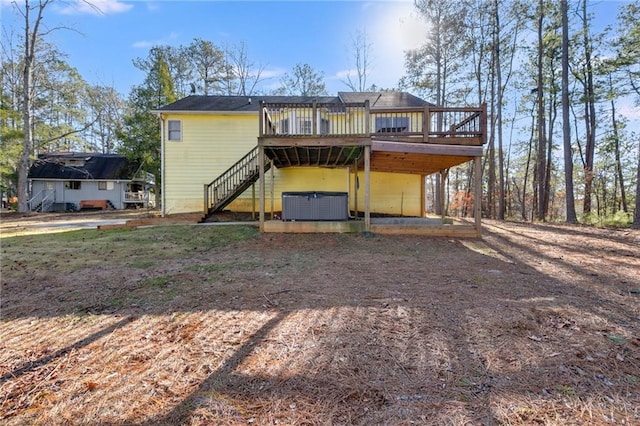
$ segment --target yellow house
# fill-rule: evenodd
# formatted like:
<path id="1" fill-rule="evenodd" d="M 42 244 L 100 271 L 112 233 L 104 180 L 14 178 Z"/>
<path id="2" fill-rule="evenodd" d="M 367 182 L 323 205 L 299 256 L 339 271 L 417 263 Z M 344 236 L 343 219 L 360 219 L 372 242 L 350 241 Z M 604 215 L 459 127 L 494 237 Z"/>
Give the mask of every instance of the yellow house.
<path id="1" fill-rule="evenodd" d="M 342 220 L 364 216 L 364 229 L 370 229 L 370 215 L 423 217 L 425 213 L 424 177 L 438 171 L 444 177 L 449 167 L 468 161 L 480 161 L 486 117 L 484 108 L 439 108 L 413 95 L 403 92 L 381 92 L 377 93 L 340 93 L 335 97 L 268 96 L 190 96 L 155 110 L 160 117 L 162 140 L 162 215 L 197 212 L 207 215 L 222 209 L 244 212 L 260 210 L 261 228 L 268 231 L 264 215 L 292 221 L 314 221 L 313 217 L 291 215 L 294 210 L 311 197 L 322 203 L 338 203 L 328 209 Z M 320 216 L 317 221 L 327 221 L 330 216 Z"/>

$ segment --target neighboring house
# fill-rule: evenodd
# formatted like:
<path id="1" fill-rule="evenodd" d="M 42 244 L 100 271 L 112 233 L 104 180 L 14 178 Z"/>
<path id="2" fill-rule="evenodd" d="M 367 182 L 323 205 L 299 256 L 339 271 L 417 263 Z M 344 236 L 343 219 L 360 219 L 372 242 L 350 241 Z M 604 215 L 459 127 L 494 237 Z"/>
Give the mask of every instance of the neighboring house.
<path id="1" fill-rule="evenodd" d="M 113 154 L 87 153 L 48 153 L 39 155 L 30 168 L 28 176 L 31 186 L 31 197 L 29 204 L 31 210 L 47 212 L 54 211 L 72 211 L 86 208 L 123 209 L 130 207 L 152 207 L 155 202 L 153 192 L 154 176 L 141 170 L 139 164 L 127 160 L 124 156 Z"/>
<path id="2" fill-rule="evenodd" d="M 153 111 L 161 118 L 162 150 L 162 214 L 201 212 L 206 215 L 223 208 L 247 213 L 260 208 L 262 225 L 265 212 L 282 212 L 285 197 L 294 194 L 346 195 L 347 214 L 364 213 L 368 224 L 369 214 L 424 217 L 425 213 L 425 176 L 439 171 L 443 177 L 451 166 L 481 158 L 484 139 L 485 108 L 439 108 L 406 92 L 340 93 L 335 97 L 269 96 L 189 96 Z"/>

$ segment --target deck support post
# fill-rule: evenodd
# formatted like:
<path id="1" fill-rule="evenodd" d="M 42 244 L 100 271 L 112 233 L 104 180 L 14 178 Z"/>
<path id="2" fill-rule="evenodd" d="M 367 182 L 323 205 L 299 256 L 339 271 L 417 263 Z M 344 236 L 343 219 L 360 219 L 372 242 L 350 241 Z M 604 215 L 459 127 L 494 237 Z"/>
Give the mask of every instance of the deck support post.
<path id="1" fill-rule="evenodd" d="M 251 185 L 252 189 L 252 217 L 251 215 L 252 220 L 255 220 L 256 216 L 256 196 L 255 183 Z"/>
<path id="2" fill-rule="evenodd" d="M 481 216 L 482 194 L 482 164 L 480 155 L 479 156 L 474 157 L 474 209 L 475 227 L 478 238 L 481 236 Z"/>
<path id="3" fill-rule="evenodd" d="M 259 176 L 259 223 L 260 231 L 264 233 L 265 209 L 265 183 L 264 160 L 265 156 L 264 147 L 262 144 L 259 144 L 258 149 Z"/>
<path id="4" fill-rule="evenodd" d="M 273 220 L 274 218 L 274 201 L 275 193 L 274 172 L 274 167 L 273 160 L 270 160 L 270 190 L 271 200 L 270 219 Z"/>
<path id="5" fill-rule="evenodd" d="M 440 186 L 439 190 L 440 190 L 439 196 L 440 200 L 440 204 L 441 216 L 443 223 L 446 216 L 446 185 L 445 185 L 449 170 L 450 169 L 445 169 L 440 171 L 439 175 Z"/>
<path id="6" fill-rule="evenodd" d="M 355 194 L 354 201 L 354 215 L 357 221 L 358 217 L 359 212 L 358 207 L 358 191 L 359 187 L 358 172 L 358 168 L 357 159 L 355 159 L 354 162 L 354 196 Z"/>
<path id="7" fill-rule="evenodd" d="M 425 181 L 426 177 L 424 175 L 420 175 L 420 212 L 421 212 L 420 216 L 422 217 L 426 217 L 426 203 L 425 198 L 426 194 Z"/>
<path id="8" fill-rule="evenodd" d="M 364 215 L 365 221 L 365 227 L 366 231 L 371 231 L 370 205 L 370 166 L 371 146 L 367 144 L 364 148 L 364 152 L 365 156 L 364 161 L 364 169 L 365 191 L 365 211 Z"/>
<path id="9" fill-rule="evenodd" d="M 209 204 L 208 191 L 208 185 L 206 184 L 204 184 L 204 209 L 203 213 L 205 217 L 208 215 Z"/>

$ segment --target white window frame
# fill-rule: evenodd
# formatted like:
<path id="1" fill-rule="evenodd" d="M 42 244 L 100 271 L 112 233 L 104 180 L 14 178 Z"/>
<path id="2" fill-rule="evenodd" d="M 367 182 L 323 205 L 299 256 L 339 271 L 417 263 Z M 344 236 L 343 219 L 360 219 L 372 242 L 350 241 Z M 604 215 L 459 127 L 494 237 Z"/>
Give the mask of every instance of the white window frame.
<path id="1" fill-rule="evenodd" d="M 182 141 L 182 120 L 167 120 L 167 140 L 170 141 L 178 142 Z M 176 128 L 172 128 L 172 125 L 178 127 Z"/>
<path id="2" fill-rule="evenodd" d="M 82 182 L 78 180 L 72 180 L 68 181 L 65 181 L 64 187 L 68 190 L 81 190 L 82 188 Z"/>
<path id="3" fill-rule="evenodd" d="M 384 116 L 380 117 L 375 117 L 375 133 L 399 133 L 406 132 L 410 131 L 411 127 L 411 120 L 409 116 Z"/>
<path id="4" fill-rule="evenodd" d="M 303 118 L 298 118 L 297 121 L 298 129 L 297 134 L 305 135 L 309 135 L 313 134 L 313 121 L 311 118 L 305 117 L 301 117 Z"/>
<path id="5" fill-rule="evenodd" d="M 114 188 L 114 182 L 112 181 L 98 181 L 98 190 L 113 190 Z"/>

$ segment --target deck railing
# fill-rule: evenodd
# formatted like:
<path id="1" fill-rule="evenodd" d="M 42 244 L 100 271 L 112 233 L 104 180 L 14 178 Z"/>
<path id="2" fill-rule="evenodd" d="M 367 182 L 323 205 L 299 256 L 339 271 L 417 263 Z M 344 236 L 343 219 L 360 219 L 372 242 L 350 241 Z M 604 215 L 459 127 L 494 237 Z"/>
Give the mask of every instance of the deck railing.
<path id="1" fill-rule="evenodd" d="M 288 137 L 295 136 L 364 136 L 368 135 L 368 102 L 362 103 L 319 103 L 315 101 L 311 103 L 286 103 L 270 104 L 262 103 L 261 115 L 260 136 Z"/>
<path id="2" fill-rule="evenodd" d="M 148 197 L 147 196 L 148 193 L 146 193 L 142 191 L 126 191 L 125 194 L 124 202 L 134 203 L 138 203 L 146 201 Z"/>
<path id="3" fill-rule="evenodd" d="M 394 108 L 370 108 L 369 102 L 362 103 L 332 104 L 314 103 L 295 103 L 261 104 L 260 127 L 260 137 L 295 137 L 299 138 L 310 137 L 348 137 L 355 136 L 411 142 L 482 145 L 486 131 L 486 105 L 468 108 L 458 107 L 437 107 L 433 106 Z"/>

